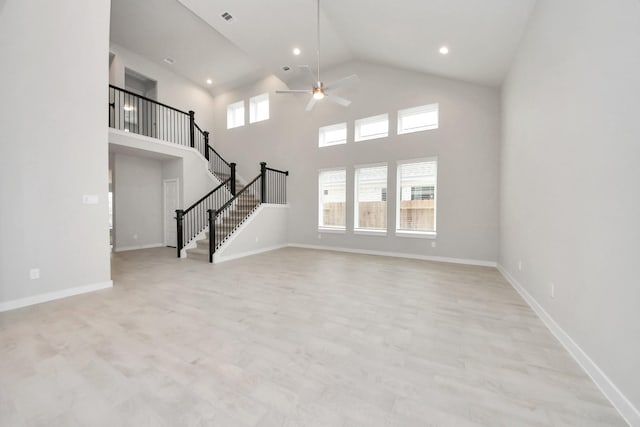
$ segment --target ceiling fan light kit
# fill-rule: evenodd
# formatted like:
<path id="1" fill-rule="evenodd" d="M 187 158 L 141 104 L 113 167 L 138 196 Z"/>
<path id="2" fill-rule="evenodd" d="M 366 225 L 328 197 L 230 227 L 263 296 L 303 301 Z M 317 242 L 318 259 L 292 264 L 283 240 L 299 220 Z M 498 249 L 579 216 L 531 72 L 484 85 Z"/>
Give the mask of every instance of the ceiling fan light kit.
<path id="1" fill-rule="evenodd" d="M 357 82 L 360 79 L 354 74 L 343 78 L 336 81 L 325 84 L 320 79 L 320 0 L 317 0 L 317 72 L 316 76 L 308 65 L 301 65 L 299 69 L 306 69 L 311 81 L 312 89 L 303 89 L 277 90 L 276 93 L 308 93 L 312 96 L 305 110 L 309 111 L 315 106 L 316 102 L 325 98 L 330 101 L 342 106 L 346 107 L 350 105 L 351 101 L 341 97 L 329 93 L 329 91 L 344 85 Z"/>

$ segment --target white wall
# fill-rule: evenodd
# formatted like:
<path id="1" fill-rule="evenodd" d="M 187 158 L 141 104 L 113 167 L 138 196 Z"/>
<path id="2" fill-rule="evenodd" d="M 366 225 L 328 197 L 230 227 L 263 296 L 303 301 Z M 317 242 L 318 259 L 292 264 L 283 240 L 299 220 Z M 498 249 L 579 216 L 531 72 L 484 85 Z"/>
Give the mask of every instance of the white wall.
<path id="1" fill-rule="evenodd" d="M 114 247 L 115 251 L 138 249 L 147 247 L 162 246 L 163 242 L 163 195 L 162 191 L 163 167 L 163 162 L 159 160 L 116 153 L 114 157 L 114 182 L 115 186 L 114 197 L 114 221 L 116 230 Z"/>
<path id="2" fill-rule="evenodd" d="M 125 88 L 125 68 L 135 71 L 157 82 L 157 101 L 187 112 L 192 109 L 195 113 L 196 122 L 203 131 L 213 132 L 214 128 L 213 123 L 213 97 L 205 90 L 188 80 L 172 72 L 165 67 L 149 60 L 116 44 L 111 43 L 109 49 L 115 56 L 109 68 L 109 83 L 121 88 Z"/>
<path id="3" fill-rule="evenodd" d="M 112 151 L 119 151 L 123 147 L 158 154 L 167 158 L 179 159 L 182 163 L 180 189 L 180 201 L 185 209 L 221 183 L 209 172 L 206 160 L 197 152 L 193 149 L 131 133 L 109 129 L 109 142 L 112 146 Z"/>
<path id="4" fill-rule="evenodd" d="M 353 100 L 353 105 L 345 108 L 323 101 L 310 113 L 303 112 L 309 97 L 305 95 L 278 95 L 273 91 L 284 87 L 282 82 L 272 77 L 232 92 L 216 97 L 216 142 L 227 159 L 238 163 L 240 173 L 249 179 L 258 174 L 258 162 L 265 161 L 272 167 L 289 170 L 288 193 L 290 204 L 289 241 L 293 243 L 401 253 L 414 255 L 458 258 L 492 262 L 497 260 L 498 210 L 498 169 L 500 126 L 500 98 L 496 89 L 370 64 L 354 62 L 326 71 L 323 78 L 328 81 L 356 72 L 362 81 L 353 88 L 343 89 L 335 93 Z M 438 156 L 438 234 L 435 248 L 431 247 L 432 240 L 394 237 L 395 215 L 393 204 L 389 203 L 387 237 L 353 235 L 353 166 L 359 164 L 387 162 L 389 167 L 388 200 L 395 200 L 396 161 Z M 348 217 L 346 234 L 323 234 L 318 239 L 318 169 L 347 166 Z M 226 130 L 226 105 L 244 99 L 247 110 L 249 97 L 269 91 L 271 103 L 271 118 L 267 121 Z M 404 135 L 395 135 L 397 110 L 436 102 L 440 104 L 440 129 Z M 357 143 L 353 142 L 353 123 L 356 119 L 388 112 L 390 119 L 390 134 L 388 138 Z M 349 141 L 346 145 L 318 148 L 318 127 L 346 121 L 348 125 Z"/>
<path id="5" fill-rule="evenodd" d="M 26 2 L 19 0 L 5 0 L 0 3 L 0 92 L 2 96 L 0 107 L 2 138 L 0 145 L 0 280 L 0 309 L 71 293 L 77 290 L 110 285 L 107 195 L 108 191 L 107 112 L 109 0 L 90 1 L 72 0 Z M 98 204 L 82 204 L 83 195 L 98 195 Z M 30 268 L 40 268 L 40 279 L 29 280 Z"/>
<path id="6" fill-rule="evenodd" d="M 500 264 L 520 284 L 636 407 L 640 409 L 640 375 L 637 370 L 640 359 L 640 262 L 640 197 L 636 186 L 640 181 L 640 119 L 640 2 L 633 0 L 606 2 L 595 0 L 539 0 L 503 92 L 504 113 L 501 176 L 501 223 Z M 610 394 L 633 425 L 640 425 L 640 415 L 624 403 L 611 386 Z M 551 297 L 551 283 L 555 283 L 555 298 Z M 517 268 L 518 261 L 522 261 L 522 271 Z M 599 383 L 606 389 L 606 380 Z"/>
<path id="7" fill-rule="evenodd" d="M 238 229 L 215 255 L 214 262 L 221 262 L 270 250 L 286 246 L 287 244 L 287 225 L 289 209 L 287 205 L 278 205 L 262 204 L 258 208 L 246 222 Z"/>

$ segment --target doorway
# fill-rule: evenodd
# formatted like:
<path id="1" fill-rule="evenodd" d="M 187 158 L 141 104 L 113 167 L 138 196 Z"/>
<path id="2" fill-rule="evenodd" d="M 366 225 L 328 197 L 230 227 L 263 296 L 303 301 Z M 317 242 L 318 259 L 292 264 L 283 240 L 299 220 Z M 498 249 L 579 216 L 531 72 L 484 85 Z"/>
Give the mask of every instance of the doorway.
<path id="1" fill-rule="evenodd" d="M 165 246 L 173 247 L 177 247 L 177 230 L 175 218 L 175 211 L 180 208 L 179 203 L 179 180 L 176 178 L 172 179 L 167 179 L 163 180 L 164 208 L 164 242 Z"/>
<path id="2" fill-rule="evenodd" d="M 157 82 L 131 69 L 125 68 L 125 89 L 130 92 L 145 98 L 140 98 L 124 95 L 130 99 L 125 99 L 125 103 L 124 108 L 126 113 L 124 117 L 125 123 L 125 128 L 131 132 L 152 137 L 156 137 L 157 119 L 157 105 L 151 101 L 157 100 Z"/>

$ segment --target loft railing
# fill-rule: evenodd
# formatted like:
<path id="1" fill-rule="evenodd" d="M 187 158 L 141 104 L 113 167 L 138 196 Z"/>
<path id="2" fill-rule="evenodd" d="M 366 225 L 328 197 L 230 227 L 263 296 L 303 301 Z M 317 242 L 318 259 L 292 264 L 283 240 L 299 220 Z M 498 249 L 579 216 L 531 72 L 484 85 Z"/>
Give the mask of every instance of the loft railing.
<path id="1" fill-rule="evenodd" d="M 262 203 L 286 204 L 286 179 L 288 172 L 266 167 L 266 162 L 261 162 L 260 174 L 256 177 L 232 198 L 219 208 L 208 208 L 209 242 L 209 262 L 213 262 L 214 253 L 229 237 Z"/>
<path id="2" fill-rule="evenodd" d="M 227 190 L 228 180 L 222 183 L 185 210 L 176 210 L 177 236 L 177 256 L 180 257 L 182 249 L 203 231 L 204 231 L 208 224 L 208 219 L 207 212 L 211 209 L 218 209 L 227 204 L 233 197 L 231 193 Z"/>
<path id="3" fill-rule="evenodd" d="M 132 92 L 109 84 L 109 127 L 154 138 L 179 145 L 193 148 L 203 155 L 208 162 L 210 171 L 222 182 L 234 175 L 228 190 L 235 189 L 235 164 L 226 162 L 209 144 L 210 133 L 201 129 L 195 121 L 195 115 L 193 111 L 186 112 Z"/>

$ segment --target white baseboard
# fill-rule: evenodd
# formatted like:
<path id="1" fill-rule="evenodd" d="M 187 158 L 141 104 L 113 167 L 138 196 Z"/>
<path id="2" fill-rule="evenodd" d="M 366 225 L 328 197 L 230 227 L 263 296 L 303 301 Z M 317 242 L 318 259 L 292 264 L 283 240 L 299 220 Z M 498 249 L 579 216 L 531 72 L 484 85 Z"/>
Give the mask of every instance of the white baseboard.
<path id="1" fill-rule="evenodd" d="M 214 263 L 219 263 L 233 260 L 262 253 L 283 248 L 289 246 L 286 244 L 281 244 L 250 251 L 244 252 L 228 256 L 216 256 L 214 253 Z"/>
<path id="2" fill-rule="evenodd" d="M 153 244 L 135 246 L 117 247 L 113 251 L 115 252 L 121 252 L 133 250 L 137 250 L 155 248 L 163 247 L 167 246 L 163 243 L 157 243 Z"/>
<path id="3" fill-rule="evenodd" d="M 0 312 L 8 311 L 33 305 L 77 295 L 104 289 L 110 288 L 114 285 L 112 281 L 106 281 L 62 290 L 36 295 L 29 297 L 3 302 L 0 302 Z"/>
<path id="4" fill-rule="evenodd" d="M 604 395 L 630 426 L 640 426 L 640 412 L 626 397 L 598 366 L 581 348 L 556 322 L 546 311 L 506 269 L 501 265 L 497 263 L 497 268 L 514 289 L 517 291 L 543 322 L 551 332 L 570 354 L 593 381 Z"/>
<path id="5" fill-rule="evenodd" d="M 371 255 L 413 259 L 440 262 L 492 267 L 496 267 L 496 262 L 490 261 L 444 257 L 394 252 L 377 251 L 328 246 L 312 245 L 291 243 L 287 246 L 301 248 L 351 253 Z"/>

